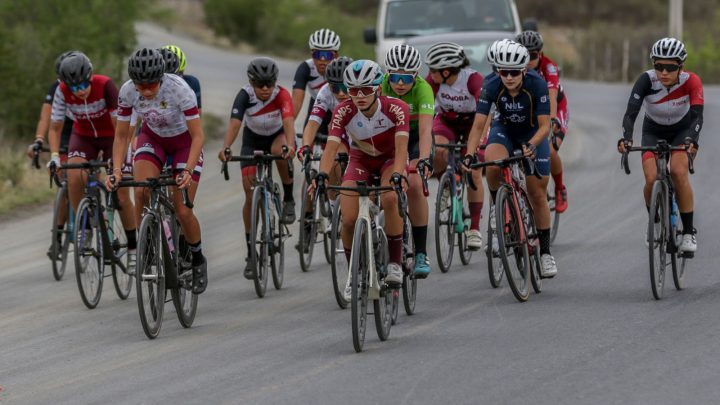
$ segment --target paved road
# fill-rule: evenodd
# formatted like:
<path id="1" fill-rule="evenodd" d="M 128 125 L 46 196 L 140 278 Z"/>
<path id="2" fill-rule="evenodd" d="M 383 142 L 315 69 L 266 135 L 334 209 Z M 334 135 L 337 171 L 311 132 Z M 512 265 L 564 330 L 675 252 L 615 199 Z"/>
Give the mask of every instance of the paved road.
<path id="1" fill-rule="evenodd" d="M 666 290 L 666 298 L 658 303 L 651 298 L 643 237 L 644 215 L 639 158 L 633 160 L 633 176 L 622 175 L 614 147 L 629 86 L 567 82 L 572 107 L 572 131 L 563 153 L 571 158 L 567 178 L 571 201 L 554 249 L 560 270 L 557 278 L 546 283 L 544 292 L 524 304 L 517 303 L 506 286 L 495 290 L 488 285 L 485 259 L 476 254 L 470 266 L 456 265 L 447 275 L 435 270 L 420 286 L 416 316 L 401 315 L 387 342 L 380 343 L 369 325 L 365 352 L 356 355 L 352 348 L 349 312 L 338 309 L 331 295 L 329 267 L 321 263 L 310 273 L 301 273 L 292 249 L 287 252 L 285 288 L 259 300 L 240 272 L 245 255 L 240 212 L 242 201 L 239 181 L 223 182 L 214 156 L 219 145 L 208 145 L 208 165 L 196 204 L 210 266 L 210 286 L 201 298 L 195 324 L 189 331 L 180 328 L 169 305 L 161 336 L 153 342 L 144 338 L 133 293 L 129 301 L 120 301 L 109 284 L 97 309 L 88 311 L 80 301 L 71 269 L 60 283 L 53 281 L 45 253 L 50 215 L 41 209 L 0 225 L 0 344 L 0 401 L 12 403 L 336 403 L 710 403 L 717 402 L 720 340 L 720 276 L 711 256 L 719 220 L 712 213 L 720 196 L 711 179 L 710 157 L 720 149 L 716 136 L 719 88 L 708 89 L 702 155 L 693 179 L 696 189 L 700 250 L 690 267 L 685 291 Z M 230 54 L 142 26 L 141 44 L 160 45 L 173 40 L 189 55 L 189 70 L 203 82 L 206 109 L 227 117 L 230 103 L 244 81 L 246 56 Z M 288 85 L 295 63 L 282 63 L 283 82 Z"/>

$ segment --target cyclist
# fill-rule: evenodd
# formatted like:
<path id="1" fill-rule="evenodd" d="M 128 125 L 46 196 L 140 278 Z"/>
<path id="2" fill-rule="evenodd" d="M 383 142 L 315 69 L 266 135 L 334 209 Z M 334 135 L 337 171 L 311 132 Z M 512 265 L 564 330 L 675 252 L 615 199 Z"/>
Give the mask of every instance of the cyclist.
<path id="1" fill-rule="evenodd" d="M 100 158 L 107 159 L 111 157 L 116 121 L 116 113 L 118 98 L 118 90 L 113 81 L 107 76 L 94 74 L 90 59 L 83 52 L 75 51 L 63 58 L 59 67 L 60 84 L 57 88 L 53 100 L 50 127 L 48 135 L 52 160 L 47 165 L 52 169 L 60 167 L 61 163 L 59 156 L 61 141 L 60 133 L 69 111 L 75 119 L 68 146 L 68 164 L 79 164 Z M 118 193 L 121 208 L 120 213 L 128 244 L 128 267 L 133 268 L 136 256 L 136 224 L 133 214 L 133 206 L 128 190 Z M 87 177 L 83 170 L 68 170 L 66 174 L 68 182 L 68 195 L 72 207 L 76 212 L 80 202 L 84 195 L 84 187 Z"/>
<path id="2" fill-rule="evenodd" d="M 429 74 L 426 79 L 433 89 L 435 96 L 435 104 L 438 112 L 433 121 L 432 132 L 435 144 L 458 143 L 465 143 L 472 124 L 483 83 L 483 75 L 469 67 L 470 62 L 461 46 L 451 42 L 441 42 L 430 47 L 427 52 L 425 62 L 429 68 Z M 477 188 L 468 187 L 467 194 L 471 219 L 470 229 L 466 231 L 467 243 L 470 249 L 477 250 L 482 248 L 482 235 L 479 229 L 484 196 L 480 171 L 472 171 L 472 179 Z M 444 149 L 437 149 L 435 155 L 433 167 L 437 168 L 436 174 L 440 175 L 447 166 L 448 151 Z"/>
<path id="3" fill-rule="evenodd" d="M 59 71 L 62 60 L 69 55 L 79 51 L 67 51 L 58 56 L 55 62 L 55 71 L 57 79 L 50 86 L 42 107 L 36 129 L 35 141 L 28 147 L 27 154 L 29 158 L 33 157 L 35 148 L 42 148 L 45 143 L 45 137 L 49 130 L 51 120 L 52 106 L 57 88 L 60 84 L 60 75 Z M 67 160 L 67 149 L 73 125 L 72 113 L 68 110 L 62 126 L 60 146 L 59 150 L 61 164 Z M 66 200 L 63 198 L 58 215 L 58 222 L 56 225 L 59 231 L 63 231 L 67 219 Z M 61 243 L 62 233 L 57 233 L 58 242 Z M 52 248 L 52 244 L 47 253 L 51 259 Z"/>
<path id="4" fill-rule="evenodd" d="M 225 158 L 225 150 L 232 146 L 243 123 L 245 124 L 242 137 L 241 155 L 251 155 L 258 150 L 277 155 L 281 155 L 283 146 L 289 147 L 285 157 L 289 159 L 293 157 L 295 152 L 293 107 L 289 92 L 277 84 L 279 70 L 274 60 L 264 57 L 252 59 L 247 68 L 247 73 L 250 84 L 243 87 L 238 93 L 233 104 L 230 122 L 225 137 L 223 146 L 218 155 L 222 162 Z M 241 165 L 245 198 L 243 209 L 243 216 L 248 253 L 252 246 L 250 242 L 252 187 L 256 171 L 256 163 L 243 161 Z M 276 164 L 283 184 L 283 208 L 280 220 L 287 225 L 295 221 L 293 190 L 293 183 L 287 160 L 278 160 Z M 248 255 L 244 272 L 245 278 L 252 279 L 254 266 Z"/>
<path id="5" fill-rule="evenodd" d="M 348 90 L 350 100 L 345 100 L 337 106 L 333 115 L 327 145 L 320 164 L 320 172 L 309 189 L 313 191 L 319 182 L 324 182 L 328 177 L 327 173 L 332 166 L 334 157 L 345 135 L 350 139 L 349 162 L 344 175 L 342 187 L 355 187 L 358 180 L 370 183 L 373 175 L 380 177 L 382 186 L 400 183 L 407 164 L 409 127 L 409 107 L 403 100 L 379 95 L 384 73 L 376 62 L 365 60 L 356 60 L 344 71 L 344 83 Z M 385 278 L 386 283 L 396 286 L 401 285 L 403 276 L 400 264 L 402 259 L 402 220 L 399 214 L 397 195 L 393 191 L 382 195 L 381 202 L 385 217 L 385 231 L 387 235 L 389 248 L 389 261 Z M 339 199 L 342 213 L 342 240 L 345 247 L 345 254 L 349 264 L 355 224 L 359 209 L 359 200 L 357 194 L 343 193 Z M 345 288 L 345 299 L 350 299 L 350 279 Z"/>
<path id="6" fill-rule="evenodd" d="M 341 43 L 340 37 L 333 31 L 325 28 L 316 31 L 311 34 L 308 42 L 311 53 L 311 58 L 304 61 L 299 65 L 295 73 L 292 94 L 292 100 L 295 119 L 301 111 L 306 89 L 309 89 L 311 98 L 308 107 L 308 111 L 305 124 L 306 126 L 311 113 L 310 111 L 313 107 L 319 91 L 325 83 L 326 68 L 332 60 L 338 57 Z M 327 126 L 320 127 L 320 133 L 327 133 Z"/>
<path id="7" fill-rule="evenodd" d="M 421 63 L 420 53 L 414 47 L 407 45 L 396 45 L 389 50 L 385 59 L 385 65 L 388 71 L 383 80 L 381 89 L 383 95 L 398 98 L 407 103 L 409 107 L 409 123 L 408 156 L 410 169 L 420 169 L 424 167 L 426 177 L 431 176 L 433 168 L 431 160 L 432 134 L 432 124 L 434 113 L 434 96 L 432 87 L 421 77 L 417 76 Z M 430 267 L 426 247 L 428 216 L 428 209 L 427 198 L 423 193 L 422 181 L 416 172 L 408 174 L 408 200 L 409 204 L 408 213 L 412 227 L 412 235 L 415 247 L 415 265 L 412 273 L 418 278 L 426 278 L 430 272 Z"/>
<path id="8" fill-rule="evenodd" d="M 633 87 L 623 121 L 623 136 L 618 142 L 618 150 L 622 153 L 632 144 L 634 124 L 643 104 L 646 108 L 642 131 L 642 146 L 655 146 L 658 140 L 663 139 L 672 145 L 685 145 L 688 151 L 693 155 L 697 153 L 699 136 L 703 121 L 703 106 L 704 100 L 702 83 L 697 75 L 683 69 L 687 54 L 683 43 L 675 38 L 662 38 L 652 46 L 650 55 L 654 65 L 652 69 L 645 72 L 640 76 Z M 696 232 L 693 226 L 694 195 L 688 174 L 688 157 L 686 153 L 673 152 L 670 164 L 670 172 L 677 195 L 677 202 L 683 226 L 683 237 L 678 249 L 682 252 L 693 252 L 697 251 Z M 645 152 L 642 157 L 645 178 L 644 195 L 648 212 L 653 184 L 657 173 L 654 153 Z"/>
<path id="9" fill-rule="evenodd" d="M 527 48 L 530 56 L 529 69 L 534 69 L 548 84 L 550 103 L 551 129 L 554 139 L 551 150 L 551 174 L 554 182 L 556 201 L 555 208 L 558 213 L 564 212 L 567 208 L 567 189 L 563 182 L 563 168 L 561 159 L 558 153 L 568 129 L 569 118 L 567 106 L 568 101 L 562 86 L 559 81 L 559 69 L 556 63 L 549 58 L 542 52 L 543 44 L 543 39 L 539 32 L 528 30 L 517 35 L 516 41 Z"/>
<path id="10" fill-rule="evenodd" d="M 185 74 L 186 65 L 187 63 L 185 54 L 177 45 L 166 45 L 161 49 L 167 49 L 174 53 L 178 59 L 178 64 L 177 69 L 165 68 L 171 71 L 165 73 L 173 73 L 178 75 L 184 79 L 185 81 L 191 88 L 196 95 L 198 111 L 201 113 L 202 109 L 201 96 L 201 88 L 199 80 L 194 75 Z"/>
<path id="11" fill-rule="evenodd" d="M 164 60 L 158 49 L 140 48 L 128 60 L 128 74 L 130 79 L 120 88 L 118 122 L 113 149 L 113 161 L 123 161 L 132 137 L 129 129 L 132 112 L 136 111 L 142 122 L 133 168 L 135 180 L 140 181 L 159 177 L 162 169 L 170 157 L 179 189 L 188 189 L 189 199 L 194 200 L 202 170 L 204 134 L 194 93 L 185 81 L 174 75 L 164 73 Z M 208 283 L 206 259 L 202 253 L 201 230 L 199 223 L 191 208 L 182 203 L 182 193 L 173 191 L 172 196 L 177 217 L 192 255 L 193 281 L 193 293 L 200 294 L 205 291 Z M 140 219 L 144 205 L 149 202 L 149 194 L 145 188 L 135 188 L 136 218 Z M 114 176 L 107 178 L 106 185 L 110 190 L 114 187 L 113 179 L 120 180 L 120 168 L 114 167 Z"/>
<path id="12" fill-rule="evenodd" d="M 497 75 L 486 82 L 478 104 L 477 112 L 468 142 L 468 151 L 474 150 L 481 138 L 483 128 L 492 104 L 495 104 L 497 116 L 492 124 L 484 156 L 487 161 L 507 158 L 513 150 L 521 148 L 526 156 L 534 158 L 536 169 L 542 177 L 541 179 L 528 175 L 526 179 L 528 193 L 534 213 L 540 243 L 541 263 L 541 272 L 543 277 L 554 277 L 557 273 L 557 266 L 550 250 L 550 215 L 546 192 L 550 172 L 549 163 L 549 147 L 548 136 L 550 128 L 550 114 L 547 83 L 533 70 L 526 70 L 530 57 L 526 48 L 518 43 L 511 41 L 500 46 L 495 55 L 495 65 L 498 69 Z M 501 170 L 495 167 L 487 167 L 487 180 L 493 205 L 500 183 Z M 475 159 L 475 155 L 465 155 L 465 163 Z"/>

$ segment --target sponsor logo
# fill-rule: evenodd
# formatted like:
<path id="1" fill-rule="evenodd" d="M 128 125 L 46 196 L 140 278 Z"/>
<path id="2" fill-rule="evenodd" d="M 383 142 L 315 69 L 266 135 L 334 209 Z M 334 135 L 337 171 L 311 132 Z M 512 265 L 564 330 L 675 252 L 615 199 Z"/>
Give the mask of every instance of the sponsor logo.
<path id="1" fill-rule="evenodd" d="M 359 168 L 355 168 L 358 173 L 358 174 L 362 175 L 365 171 L 365 170 Z"/>
<path id="2" fill-rule="evenodd" d="M 515 102 L 507 103 L 506 101 L 505 106 L 505 110 L 508 111 L 522 111 L 524 110 L 524 106 L 522 104 Z"/>
<path id="3" fill-rule="evenodd" d="M 235 114 L 239 113 L 239 110 L 237 108 L 233 108 L 232 111 L 233 114 Z"/>
<path id="4" fill-rule="evenodd" d="M 514 123 L 521 123 L 525 122 L 526 118 L 526 116 L 517 114 L 513 114 L 509 116 L 506 118 L 510 121 Z"/>
<path id="5" fill-rule="evenodd" d="M 505 97 L 501 97 L 501 101 L 504 102 L 508 101 L 507 100 L 507 98 Z"/>
<path id="6" fill-rule="evenodd" d="M 162 100 L 159 104 L 160 108 L 162 109 L 166 109 L 167 107 L 167 102 L 164 100 Z"/>
<path id="7" fill-rule="evenodd" d="M 360 121 L 359 121 L 355 124 L 359 127 L 363 127 L 363 123 Z"/>
<path id="8" fill-rule="evenodd" d="M 542 104 L 543 103 L 547 103 L 548 101 L 548 97 L 544 95 L 543 95 L 540 100 Z"/>
<path id="9" fill-rule="evenodd" d="M 547 72 L 550 74 L 555 74 L 557 73 L 557 69 L 553 64 L 552 66 L 551 64 L 547 66 Z"/>
<path id="10" fill-rule="evenodd" d="M 353 109 L 348 105 L 342 107 L 337 109 L 333 117 L 331 124 L 331 129 L 342 129 L 342 122 L 347 114 Z"/>
<path id="11" fill-rule="evenodd" d="M 466 95 L 451 95 L 446 93 L 442 93 L 441 92 L 440 97 L 446 100 L 455 101 L 466 101 L 471 99 Z"/>
<path id="12" fill-rule="evenodd" d="M 635 93 L 633 93 L 633 98 L 636 98 L 634 99 L 638 100 L 642 97 L 639 94 Z"/>
<path id="13" fill-rule="evenodd" d="M 393 104 L 392 103 L 389 107 L 389 111 L 394 115 L 396 119 L 395 123 L 398 125 L 405 125 L 406 121 L 406 117 L 405 113 L 400 106 Z"/>

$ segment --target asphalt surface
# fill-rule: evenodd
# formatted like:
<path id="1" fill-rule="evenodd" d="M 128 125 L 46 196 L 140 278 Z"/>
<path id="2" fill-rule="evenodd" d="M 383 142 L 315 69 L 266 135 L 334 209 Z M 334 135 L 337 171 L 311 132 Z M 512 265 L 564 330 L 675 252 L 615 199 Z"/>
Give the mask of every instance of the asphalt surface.
<path id="1" fill-rule="evenodd" d="M 416 316 L 400 315 L 388 341 L 380 343 L 370 323 L 363 354 L 353 351 L 349 310 L 339 310 L 332 295 L 330 271 L 317 249 L 312 272 L 301 273 L 292 238 L 286 245 L 285 286 L 279 292 L 270 287 L 265 298 L 257 299 L 252 284 L 241 276 L 245 253 L 241 217 L 242 195 L 238 168 L 230 182 L 223 181 L 216 156 L 220 144 L 209 144 L 196 209 L 203 231 L 203 246 L 209 262 L 209 288 L 201 297 L 193 328 L 181 328 L 169 303 L 160 337 L 150 342 L 141 331 L 134 290 L 128 302 L 118 299 L 108 278 L 99 307 L 88 311 L 79 298 L 71 263 L 63 281 L 55 282 L 45 252 L 49 241 L 50 207 L 25 213 L 0 224 L 0 403 L 314 403 L 411 403 L 415 404 L 474 403 L 715 403 L 719 393 L 720 276 L 712 258 L 719 221 L 713 211 L 720 196 L 711 177 L 711 157 L 718 152 L 718 88 L 706 88 L 705 125 L 693 183 L 696 189 L 696 220 L 700 250 L 687 268 L 686 289 L 677 293 L 668 279 L 663 301 L 654 301 L 650 291 L 647 251 L 643 242 L 646 215 L 641 197 L 642 177 L 638 155 L 632 159 L 633 173 L 627 177 L 620 169 L 615 145 L 630 85 L 566 82 L 571 111 L 571 129 L 562 153 L 568 161 L 566 174 L 570 203 L 553 250 L 560 273 L 526 303 L 517 303 L 504 280 L 500 289 L 490 288 L 484 255 L 475 253 L 470 266 L 462 266 L 456 256 L 451 272 L 442 275 L 437 269 L 433 235 L 427 239 L 434 272 L 419 285 Z M 205 110 L 227 117 L 237 90 L 245 83 L 245 66 L 250 57 L 232 54 L 141 25 L 141 44 L 158 46 L 170 42 L 180 45 L 188 56 L 189 69 L 202 82 Z M 289 85 L 297 62 L 281 62 L 282 84 Z"/>

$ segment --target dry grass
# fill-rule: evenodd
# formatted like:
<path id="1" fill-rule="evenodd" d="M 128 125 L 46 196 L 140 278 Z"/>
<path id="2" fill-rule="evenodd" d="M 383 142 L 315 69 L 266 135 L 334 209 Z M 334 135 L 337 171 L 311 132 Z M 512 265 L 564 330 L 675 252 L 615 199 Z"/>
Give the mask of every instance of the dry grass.
<path id="1" fill-rule="evenodd" d="M 29 160 L 25 154 L 25 147 L 18 145 L 12 145 L 11 147 L 5 148 L 0 152 L 0 216 L 27 205 L 47 202 L 51 200 L 56 190 L 49 188 L 48 174 L 44 168 L 39 170 L 31 168 Z"/>

